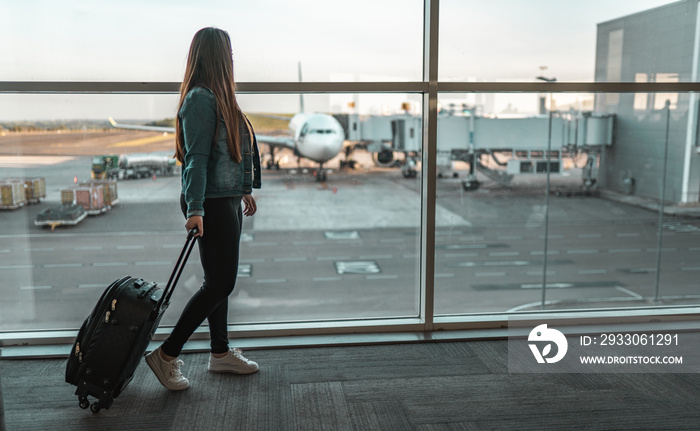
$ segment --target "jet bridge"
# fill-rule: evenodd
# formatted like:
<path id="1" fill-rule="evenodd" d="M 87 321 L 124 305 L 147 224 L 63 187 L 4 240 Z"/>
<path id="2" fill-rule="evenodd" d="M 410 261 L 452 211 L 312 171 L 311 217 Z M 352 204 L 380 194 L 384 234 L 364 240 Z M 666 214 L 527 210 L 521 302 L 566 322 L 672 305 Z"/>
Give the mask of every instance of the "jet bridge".
<path id="1" fill-rule="evenodd" d="M 514 175 L 557 173 L 562 172 L 562 157 L 564 153 L 589 152 L 596 160 L 600 147 L 613 145 L 614 116 L 593 114 L 589 112 L 575 114 L 554 112 L 551 116 L 551 133 L 549 115 L 517 118 L 494 118 L 468 115 L 442 115 L 438 116 L 437 145 L 438 172 L 444 177 L 452 161 L 464 161 L 470 165 L 470 173 L 464 188 L 470 190 L 478 187 L 475 177 L 476 168 L 486 176 L 505 185 L 509 184 Z M 348 119 L 348 140 L 363 142 L 375 156 L 375 162 L 379 165 L 389 166 L 395 163 L 394 153 L 404 153 L 404 165 L 410 165 L 410 158 L 417 156 L 422 151 L 422 117 L 413 115 L 401 114 L 389 116 L 373 116 L 361 117 L 351 114 Z M 484 156 L 491 157 L 500 168 L 489 168 L 482 160 Z"/>

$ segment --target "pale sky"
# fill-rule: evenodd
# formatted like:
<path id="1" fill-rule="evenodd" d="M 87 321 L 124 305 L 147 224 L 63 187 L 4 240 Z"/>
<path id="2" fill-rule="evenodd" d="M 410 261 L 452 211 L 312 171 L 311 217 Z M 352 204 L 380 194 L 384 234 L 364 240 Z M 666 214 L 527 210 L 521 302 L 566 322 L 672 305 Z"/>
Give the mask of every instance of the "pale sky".
<path id="1" fill-rule="evenodd" d="M 214 26 L 227 30 L 232 38 L 237 81 L 297 81 L 297 62 L 302 61 L 304 81 L 418 81 L 422 79 L 422 0 L 356 0 L 351 2 L 330 0 L 256 1 L 107 0 L 75 1 L 27 0 L 0 0 L 0 81 L 181 81 L 191 36 L 201 27 Z M 440 79 L 454 81 L 533 81 L 542 66 L 547 66 L 545 73 L 562 81 L 593 81 L 596 24 L 673 2 L 662 0 L 441 0 Z M 74 96 L 0 95 L 0 121 L 39 119 L 102 118 L 107 114 L 119 118 L 155 119 L 173 116 L 174 96 L 108 96 Z M 242 96 L 241 105 L 252 111 L 294 112 L 298 104 L 298 96 Z M 329 110 L 333 97 L 313 96 L 307 104 L 318 110 Z"/>

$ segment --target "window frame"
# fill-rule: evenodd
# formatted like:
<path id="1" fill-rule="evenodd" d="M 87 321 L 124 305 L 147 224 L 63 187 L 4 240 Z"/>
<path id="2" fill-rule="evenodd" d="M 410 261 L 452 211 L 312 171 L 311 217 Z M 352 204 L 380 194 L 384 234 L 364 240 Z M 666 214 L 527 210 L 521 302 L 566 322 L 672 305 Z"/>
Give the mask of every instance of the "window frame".
<path id="1" fill-rule="evenodd" d="M 395 339 L 421 340 L 451 337 L 465 337 L 464 330 L 485 336 L 502 336 L 509 320 L 506 313 L 484 315 L 434 316 L 435 282 L 435 222 L 436 200 L 438 94 L 450 93 L 696 93 L 700 92 L 700 82 L 439 82 L 438 75 L 439 0 L 424 0 L 423 80 L 416 82 L 237 82 L 238 94 L 408 93 L 421 94 L 423 98 L 423 141 L 422 164 L 425 174 L 421 176 L 421 231 L 419 292 L 416 292 L 420 306 L 418 318 L 310 322 L 279 324 L 232 325 L 228 329 L 232 337 L 240 338 L 263 337 L 286 337 L 295 335 L 320 336 L 331 334 L 355 334 L 392 333 Z M 140 95 L 179 94 L 180 82 L 89 82 L 67 81 L 0 81 L 0 94 L 136 94 Z M 591 310 L 584 317 L 593 323 L 608 319 L 631 322 L 647 322 L 664 315 L 681 320 L 697 311 L 691 307 L 649 307 L 641 309 Z M 0 346 L 70 344 L 77 333 L 77 329 L 66 331 L 17 331 L 0 333 Z M 532 313 L 533 320 L 545 314 L 548 321 L 565 320 L 573 316 L 571 311 Z M 200 329 L 193 336 L 193 341 L 207 338 L 209 332 Z M 154 340 L 163 339 L 169 330 L 165 328 L 157 330 Z M 453 331 L 451 335 L 438 332 L 446 330 Z M 581 322 L 580 312 L 576 317 Z"/>

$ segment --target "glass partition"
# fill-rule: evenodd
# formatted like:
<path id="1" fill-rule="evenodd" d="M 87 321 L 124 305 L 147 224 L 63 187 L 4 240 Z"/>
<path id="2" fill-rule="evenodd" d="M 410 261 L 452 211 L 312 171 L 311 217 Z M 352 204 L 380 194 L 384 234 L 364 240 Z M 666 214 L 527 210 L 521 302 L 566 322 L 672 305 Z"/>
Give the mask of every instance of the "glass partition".
<path id="1" fill-rule="evenodd" d="M 635 72 L 649 72 L 650 62 L 662 68 L 664 73 L 680 73 L 680 82 L 697 81 L 698 77 L 693 75 L 690 57 L 679 56 L 667 47 L 678 40 L 693 41 L 697 19 L 696 11 L 688 7 L 688 3 L 671 0 L 629 0 L 610 2 L 599 0 L 571 3 L 543 0 L 535 4 L 518 0 L 487 2 L 476 0 L 441 0 L 440 5 L 440 58 L 439 75 L 441 81 L 494 82 L 504 81 L 519 82 L 532 82 L 537 79 L 562 81 L 635 82 Z M 630 59 L 630 63 L 622 70 L 622 58 Z M 662 82 L 652 77 L 648 82 Z M 612 66 L 606 70 L 605 64 Z"/>
<path id="2" fill-rule="evenodd" d="M 693 111 L 695 94 L 643 94 L 648 101 L 663 98 L 678 101 L 658 110 L 651 102 L 642 111 L 636 104 L 639 94 L 516 95 L 502 94 L 441 94 L 438 121 L 438 160 L 437 207 L 450 209 L 459 216 L 448 228 L 436 227 L 436 314 L 501 313 L 542 310 L 622 308 L 655 305 L 695 305 L 700 297 L 692 282 L 699 268 L 694 264 L 699 248 L 694 245 L 700 237 L 696 212 L 700 182 L 697 175 L 698 159 L 695 133 L 697 116 Z M 545 106 L 564 106 L 563 99 L 578 99 L 577 105 L 598 106 L 610 98 L 620 101 L 613 114 L 575 109 L 549 111 L 544 115 L 536 115 L 540 97 L 545 97 Z M 529 115 L 492 111 L 481 101 L 508 107 L 517 106 Z"/>
<path id="3" fill-rule="evenodd" d="M 420 212 L 421 200 L 416 168 L 406 175 L 401 168 L 416 160 L 422 149 L 420 96 L 408 94 L 326 94 L 303 96 L 305 105 L 318 112 L 299 119 L 307 127 L 303 137 L 290 131 L 288 108 L 297 109 L 301 95 L 242 95 L 239 102 L 256 129 L 263 161 L 262 189 L 253 191 L 259 207 L 257 215 L 244 221 L 239 280 L 231 305 L 230 322 L 247 323 L 402 317 L 418 317 Z M 14 115 L 65 105 L 99 119 L 78 118 L 59 121 L 10 121 L 1 123 L 0 146 L 4 203 L 20 194 L 31 191 L 37 195 L 0 212 L 3 292 L 0 326 L 1 330 L 75 328 L 81 323 L 108 283 L 128 274 L 165 285 L 184 238 L 184 220 L 179 208 L 180 168 L 173 162 L 174 140 L 172 132 L 122 129 L 133 125 L 171 127 L 178 95 L 5 95 L 1 98 L 15 105 Z M 201 286 L 202 276 L 196 250 L 162 323 L 173 325 L 190 294 Z M 316 155 L 314 145 L 328 147 L 332 154 Z M 106 120 L 108 111 L 116 114 L 115 127 Z M 73 215 L 77 204 L 85 211 Z M 153 116 L 142 108 L 150 105 Z"/>
<path id="4" fill-rule="evenodd" d="M 4 58 L 0 81 L 170 81 L 182 81 L 190 40 L 201 27 L 214 26 L 228 31 L 232 40 L 236 79 L 241 82 L 260 81 L 416 81 L 422 78 L 422 20 L 423 6 L 421 0 L 361 1 L 339 7 L 319 0 L 304 0 L 291 3 L 268 0 L 244 3 L 218 0 L 209 0 L 192 3 L 155 1 L 146 3 L 134 1 L 116 3 L 108 2 L 10 2 L 4 5 L 0 28 L 0 58 Z"/>
<path id="5" fill-rule="evenodd" d="M 378 318 L 377 329 L 389 318 L 406 318 L 406 324 L 441 329 L 432 316 L 453 316 L 468 328 L 471 320 L 536 310 L 613 309 L 696 304 L 700 188 L 698 98 L 699 9 L 696 2 L 664 0 L 570 3 L 543 0 L 536 5 L 518 0 L 359 3 L 331 13 L 324 2 L 309 0 L 293 3 L 266 1 L 243 5 L 208 0 L 193 7 L 174 3 L 64 3 L 12 4 L 0 18 L 0 54 L 8 66 L 0 70 L 0 181 L 3 209 L 0 213 L 0 331 L 77 328 L 109 281 L 130 273 L 164 285 L 183 239 L 183 219 L 178 207 L 179 167 L 173 161 L 174 136 L 161 128 L 172 128 L 178 100 L 176 91 L 192 36 L 199 28 L 213 24 L 231 33 L 240 103 L 257 131 L 263 152 L 263 189 L 256 192 L 260 213 L 244 222 L 240 283 L 230 306 L 232 323 L 326 322 Z M 198 264 L 189 264 L 163 325 L 172 325 L 188 297 L 202 283 Z M 302 149 L 303 140 L 333 147 L 324 156 Z M 435 182 L 426 176 L 424 162 L 437 165 Z M 305 113 L 298 129 L 289 129 L 292 116 Z M 433 124 L 434 95 L 439 88 L 437 121 Z"/>

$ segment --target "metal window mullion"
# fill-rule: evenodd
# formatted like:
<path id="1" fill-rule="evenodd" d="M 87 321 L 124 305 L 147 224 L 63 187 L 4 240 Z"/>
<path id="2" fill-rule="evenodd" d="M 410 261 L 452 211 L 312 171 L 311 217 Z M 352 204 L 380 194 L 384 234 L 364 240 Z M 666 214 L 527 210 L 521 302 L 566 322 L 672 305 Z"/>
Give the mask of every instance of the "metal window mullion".
<path id="1" fill-rule="evenodd" d="M 434 324 L 434 306 L 435 288 L 434 281 L 435 259 L 435 228 L 436 192 L 437 170 L 436 166 L 437 136 L 438 61 L 439 9 L 439 0 L 424 0 L 424 48 L 423 80 L 428 83 L 427 93 L 423 93 L 423 143 L 421 175 L 422 200 L 421 211 L 421 261 L 420 296 L 421 316 L 424 322 L 425 331 L 432 331 Z"/>
<path id="2" fill-rule="evenodd" d="M 700 92 L 700 82 L 654 83 L 619 82 L 445 82 L 439 82 L 439 90 L 443 93 L 461 93 L 480 92 L 497 93 L 520 92 L 549 93 L 564 93 L 568 92 L 583 93 L 688 92 Z M 431 83 L 437 84 L 437 75 L 431 78 L 426 75 L 423 82 L 242 82 L 236 83 L 238 93 L 261 94 L 313 93 L 429 93 Z M 68 94 L 166 94 L 179 93 L 180 82 L 126 82 L 34 81 L 0 81 L 0 93 L 45 93 Z"/>

